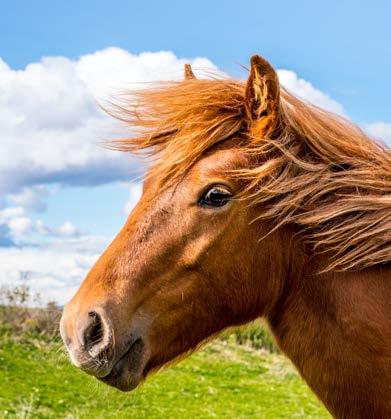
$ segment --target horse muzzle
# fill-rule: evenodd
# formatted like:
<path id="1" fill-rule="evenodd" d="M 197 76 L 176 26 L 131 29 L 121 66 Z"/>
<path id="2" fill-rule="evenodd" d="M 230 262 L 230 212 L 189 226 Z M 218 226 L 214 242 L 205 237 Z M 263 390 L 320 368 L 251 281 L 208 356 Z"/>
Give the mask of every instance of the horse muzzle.
<path id="1" fill-rule="evenodd" d="M 144 367 L 146 363 L 146 346 L 142 337 L 131 333 L 125 338 L 121 338 L 122 342 L 115 342 L 112 322 L 101 308 L 90 310 L 82 314 L 73 312 L 71 307 L 65 307 L 60 324 L 60 332 L 73 364 L 81 370 L 122 391 L 129 391 L 136 387 L 144 376 Z"/>

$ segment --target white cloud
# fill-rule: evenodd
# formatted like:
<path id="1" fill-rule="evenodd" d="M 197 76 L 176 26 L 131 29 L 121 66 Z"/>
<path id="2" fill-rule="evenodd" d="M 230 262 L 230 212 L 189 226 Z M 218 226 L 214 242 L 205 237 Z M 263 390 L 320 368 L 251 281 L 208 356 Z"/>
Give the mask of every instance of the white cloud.
<path id="1" fill-rule="evenodd" d="M 11 219 L 17 217 L 21 217 L 25 215 L 25 209 L 22 207 L 7 207 L 7 208 L 0 210 L 0 222 Z"/>
<path id="2" fill-rule="evenodd" d="M 216 70 L 215 66 L 206 58 L 179 59 L 171 52 L 144 53 L 135 55 L 119 48 L 108 48 L 92 54 L 85 55 L 74 61 L 64 57 L 45 57 L 39 62 L 30 64 L 23 70 L 13 70 L 2 61 L 0 63 L 0 136 L 2 143 L 0 158 L 0 195 L 8 192 L 13 203 L 42 209 L 42 205 L 36 196 L 38 189 L 25 189 L 34 185 L 52 183 L 81 184 L 99 184 L 128 178 L 131 172 L 129 165 L 129 157 L 105 149 L 97 145 L 99 141 L 112 138 L 120 133 L 119 126 L 99 109 L 95 100 L 105 98 L 116 89 L 127 87 L 140 87 L 140 83 L 156 80 L 178 79 L 183 76 L 183 67 L 185 62 L 190 61 L 195 68 L 204 67 Z M 133 173 L 137 168 L 133 162 Z"/>
<path id="3" fill-rule="evenodd" d="M 40 235 L 42 236 L 46 236 L 51 234 L 51 229 L 41 220 L 37 220 L 35 223 L 36 232 Z"/>
<path id="4" fill-rule="evenodd" d="M 290 70 L 282 69 L 277 71 L 281 83 L 286 89 L 303 99 L 327 110 L 339 114 L 345 114 L 342 105 L 336 101 L 332 99 L 325 93 L 316 88 L 309 82 L 301 78 L 294 72 Z"/>
<path id="5" fill-rule="evenodd" d="M 391 146 L 391 123 L 377 122 L 376 123 L 368 124 L 365 128 L 367 132 L 375 138 L 386 143 L 390 146 Z"/>
<path id="6" fill-rule="evenodd" d="M 12 243 L 20 237 L 30 231 L 32 226 L 32 220 L 26 216 L 24 208 L 20 207 L 8 207 L 0 211 L 0 226 L 2 226 L 2 231 L 1 238 L 4 239 L 8 238 Z"/>
<path id="7" fill-rule="evenodd" d="M 67 221 L 57 228 L 48 226 L 41 220 L 34 220 L 29 217 L 23 207 L 8 207 L 0 211 L 0 227 L 3 227 L 0 231 L 0 247 L 2 240 L 8 239 L 11 240 L 12 244 L 23 244 L 28 236 L 29 235 L 34 233 L 42 236 L 49 236 L 53 238 L 70 237 L 77 237 L 81 235 L 81 231 L 71 222 Z M 9 247 L 10 243 L 5 241 Z"/>
<path id="8" fill-rule="evenodd" d="M 65 237 L 37 247 L 15 247 L 3 248 L 0 252 L 0 285 L 13 286 L 18 284 L 23 273 L 28 272 L 30 279 L 27 283 L 33 290 L 41 294 L 43 301 L 54 300 L 62 304 L 68 301 L 79 286 L 85 276 L 109 242 L 110 238 L 99 236 L 91 236 L 85 235 L 78 237 Z"/>
<path id="9" fill-rule="evenodd" d="M 18 238 L 31 231 L 33 224 L 32 220 L 28 217 L 17 217 L 9 220 L 8 223 L 11 233 L 14 238 Z"/>
<path id="10" fill-rule="evenodd" d="M 205 58 L 197 58 L 191 59 L 177 58 L 175 54 L 170 51 L 152 52 L 144 52 L 138 55 L 132 54 L 127 51 L 120 48 L 110 48 L 82 56 L 77 63 L 77 72 L 81 80 L 83 80 L 96 97 L 102 98 L 106 98 L 114 92 L 119 87 L 125 87 L 129 89 L 145 87 L 145 82 L 151 82 L 167 80 L 181 80 L 184 76 L 184 63 L 191 63 L 194 70 L 198 70 L 218 72 L 218 68 L 209 60 Z"/>
<path id="11" fill-rule="evenodd" d="M 142 193 L 142 185 L 141 183 L 137 183 L 131 182 L 129 188 L 129 197 L 124 207 L 124 213 L 128 215 L 136 205 L 140 198 Z"/>
<path id="12" fill-rule="evenodd" d="M 43 212 L 48 208 L 45 201 L 48 197 L 50 195 L 46 187 L 42 185 L 35 185 L 30 187 L 25 187 L 17 193 L 8 195 L 7 200 L 13 205 L 20 206 L 24 208 L 38 212 Z"/>
<path id="13" fill-rule="evenodd" d="M 58 232 L 61 234 L 59 235 L 70 236 L 76 236 L 80 234 L 80 232 L 78 228 L 73 224 L 70 222 L 68 221 L 59 227 Z"/>
<path id="14" fill-rule="evenodd" d="M 17 248 L 9 248 L 0 251 L 0 286 L 11 284 L 14 286 L 18 284 L 22 272 L 27 272 L 31 273 L 31 279 L 27 284 L 35 291 L 40 293 L 44 301 L 54 300 L 62 304 L 69 300 L 80 284 L 85 275 L 98 257 L 99 253 L 81 255 L 76 251 L 60 251 L 47 248 L 25 248 L 21 249 Z"/>

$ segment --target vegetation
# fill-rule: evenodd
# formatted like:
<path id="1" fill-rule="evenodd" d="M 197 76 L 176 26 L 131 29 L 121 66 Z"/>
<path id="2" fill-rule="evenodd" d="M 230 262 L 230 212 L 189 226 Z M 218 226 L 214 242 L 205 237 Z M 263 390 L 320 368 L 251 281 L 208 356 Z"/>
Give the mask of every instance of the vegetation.
<path id="1" fill-rule="evenodd" d="M 25 295 L 22 304 L 16 298 L 13 305 L 3 305 L 0 309 L 0 417 L 36 418 L 174 418 L 235 417 L 239 418 L 328 417 L 326 412 L 297 374 L 288 361 L 276 352 L 268 335 L 259 323 L 223 336 L 186 360 L 149 378 L 141 388 L 130 394 L 122 393 L 103 384 L 79 371 L 70 364 L 50 320 L 58 321 L 59 310 L 52 304 L 49 310 L 27 308 Z"/>
<path id="2" fill-rule="evenodd" d="M 53 339 L 59 336 L 58 326 L 61 315 L 61 310 L 55 302 L 48 302 L 43 309 L 42 302 L 39 293 L 32 292 L 28 284 L 30 277 L 29 271 L 20 272 L 20 283 L 12 287 L 6 286 L 0 287 L 0 331 L 1 335 L 39 337 L 44 337 L 48 340 Z"/>

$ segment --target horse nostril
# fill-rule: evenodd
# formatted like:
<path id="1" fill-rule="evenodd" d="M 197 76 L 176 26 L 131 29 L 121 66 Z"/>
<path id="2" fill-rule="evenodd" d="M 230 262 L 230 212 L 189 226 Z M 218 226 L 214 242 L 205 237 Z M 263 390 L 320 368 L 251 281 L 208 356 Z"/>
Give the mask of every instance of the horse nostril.
<path id="1" fill-rule="evenodd" d="M 89 318 L 89 322 L 84 332 L 83 342 L 86 350 L 90 351 L 100 343 L 104 340 L 104 326 L 101 317 L 98 313 L 92 311 L 88 313 Z"/>
<path id="2" fill-rule="evenodd" d="M 106 314 L 102 308 L 98 308 L 92 311 L 80 310 L 75 313 L 71 311 L 70 305 L 64 310 L 60 325 L 61 336 L 66 344 L 72 361 L 76 366 L 89 374 L 99 377 L 103 377 L 109 374 L 112 368 L 112 363 L 114 359 L 114 332 L 111 320 Z"/>

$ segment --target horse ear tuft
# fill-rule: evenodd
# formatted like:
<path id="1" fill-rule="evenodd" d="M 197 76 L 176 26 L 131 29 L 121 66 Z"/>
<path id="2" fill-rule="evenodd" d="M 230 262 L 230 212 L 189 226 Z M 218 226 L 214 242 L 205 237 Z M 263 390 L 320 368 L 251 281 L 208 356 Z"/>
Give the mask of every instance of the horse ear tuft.
<path id="1" fill-rule="evenodd" d="M 196 79 L 196 78 L 193 72 L 190 64 L 185 64 L 185 80 L 189 80 Z"/>
<path id="2" fill-rule="evenodd" d="M 279 83 L 277 73 L 268 61 L 257 55 L 251 56 L 251 65 L 250 74 L 246 85 L 245 102 L 246 115 L 251 125 L 255 124 L 264 135 L 269 131 L 273 130 L 277 123 L 279 110 L 280 94 Z"/>

